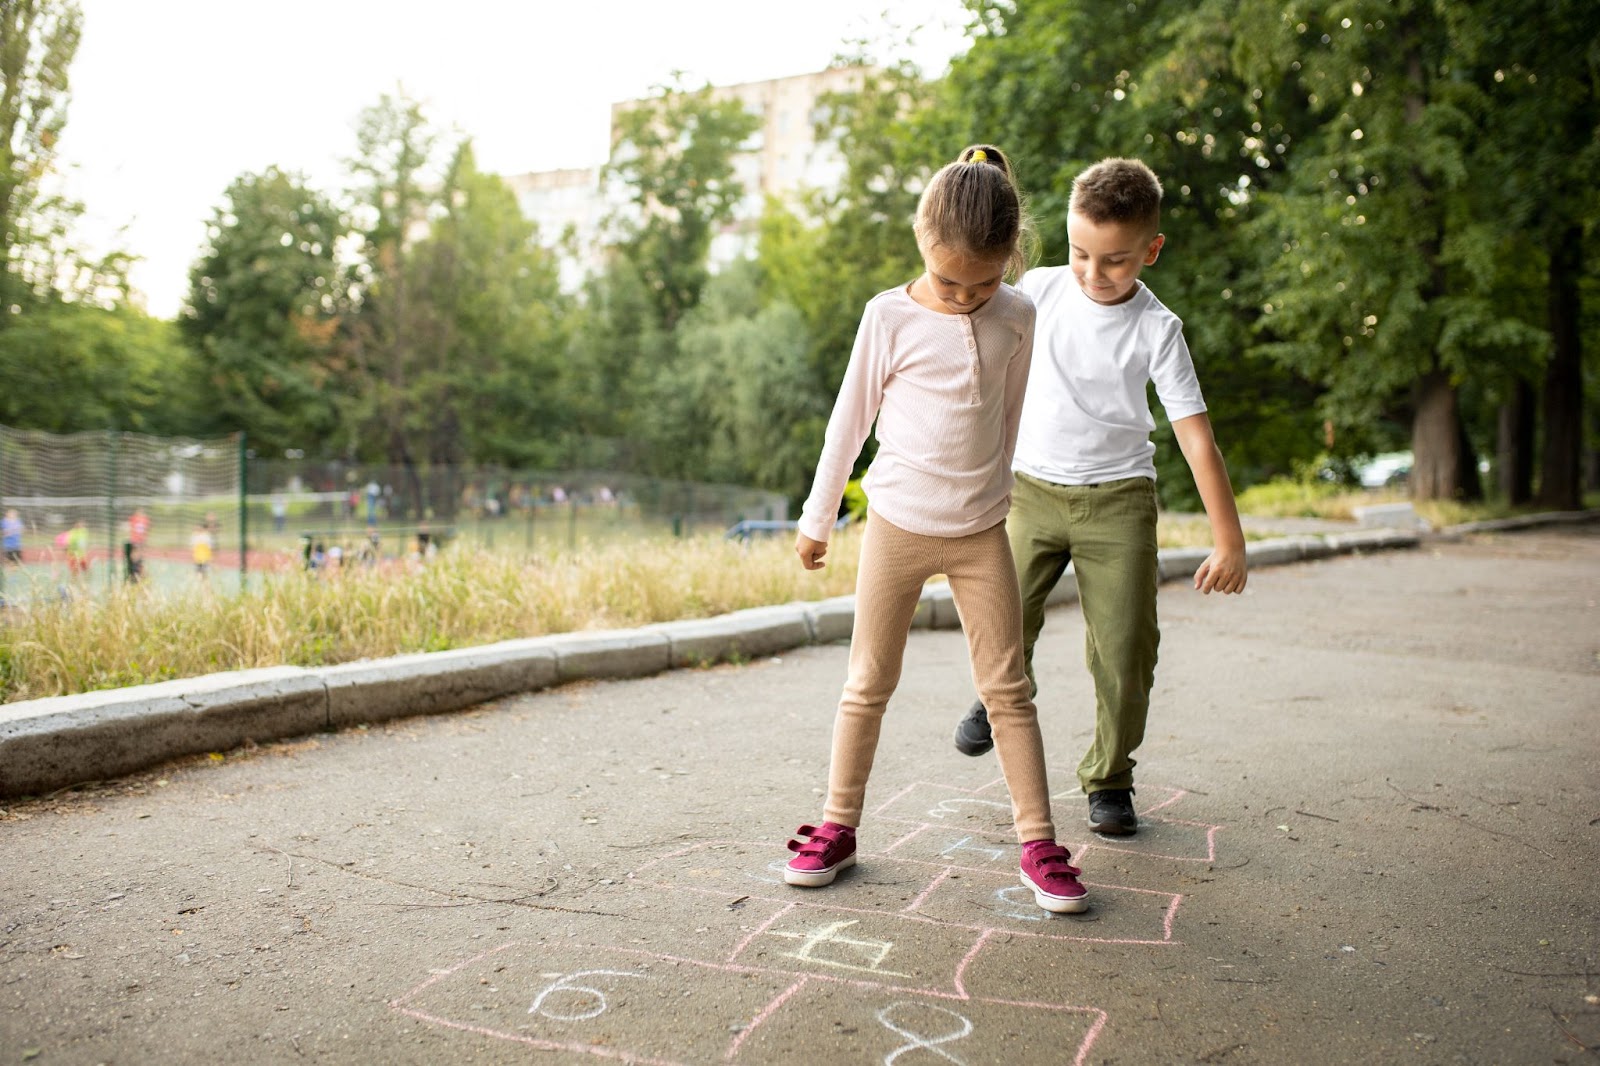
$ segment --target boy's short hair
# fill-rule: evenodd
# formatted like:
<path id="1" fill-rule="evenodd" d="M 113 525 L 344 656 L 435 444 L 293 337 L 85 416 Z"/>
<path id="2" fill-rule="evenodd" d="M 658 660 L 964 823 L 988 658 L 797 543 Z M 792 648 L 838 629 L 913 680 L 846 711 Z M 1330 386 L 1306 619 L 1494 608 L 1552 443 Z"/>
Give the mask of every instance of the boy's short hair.
<path id="1" fill-rule="evenodd" d="M 1147 227 L 1152 233 L 1159 229 L 1162 187 L 1154 172 L 1140 160 L 1125 158 L 1109 158 L 1090 166 L 1074 179 L 1068 210 L 1077 212 L 1095 224 L 1138 224 Z"/>

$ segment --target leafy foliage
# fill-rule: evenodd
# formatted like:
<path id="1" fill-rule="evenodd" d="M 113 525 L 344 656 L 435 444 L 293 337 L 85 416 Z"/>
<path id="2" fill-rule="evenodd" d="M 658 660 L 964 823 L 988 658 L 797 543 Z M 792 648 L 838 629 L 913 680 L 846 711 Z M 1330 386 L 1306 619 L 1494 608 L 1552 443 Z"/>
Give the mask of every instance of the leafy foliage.
<path id="1" fill-rule="evenodd" d="M 0 421 L 57 430 L 105 426 L 209 434 L 245 428 L 261 452 L 294 448 L 397 464 L 491 462 L 517 466 L 605 466 L 679 478 L 742 482 L 802 497 L 865 302 L 922 270 L 910 225 L 926 177 L 966 143 L 995 142 L 1011 155 L 1037 225 L 1045 265 L 1066 262 L 1065 215 L 1073 175 L 1106 155 L 1144 158 L 1165 182 L 1164 254 L 1143 278 L 1184 323 L 1220 442 L 1240 487 L 1302 469 L 1325 451 L 1333 470 L 1359 454 L 1412 446 L 1420 496 L 1465 497 L 1477 491 L 1477 456 L 1495 447 L 1512 497 L 1574 507 L 1598 440 L 1595 302 L 1600 280 L 1585 246 L 1600 216 L 1599 22 L 1585 0 L 1328 0 L 1140 0 L 1107 6 L 1080 0 L 969 0 L 972 47 L 933 83 L 908 66 L 853 62 L 861 88 L 822 100 L 818 136 L 844 163 L 838 184 L 751 211 L 758 195 L 740 157 L 760 146 L 760 121 L 731 93 L 673 83 L 619 114 L 602 188 L 614 205 L 604 268 L 570 294 L 505 182 L 478 169 L 469 143 L 434 129 L 417 101 L 386 95 L 359 117 L 346 195 L 322 193 L 273 168 L 239 178 L 222 194 L 177 330 L 128 306 L 125 253 L 94 259 L 72 241 L 81 209 L 51 185 L 81 18 L 67 0 L 0 0 L 0 376 Z M 1161 493 L 1170 507 L 1195 504 L 1185 465 L 1164 424 L 1157 431 Z M 754 260 L 730 262 L 725 249 L 754 233 Z"/>
<path id="2" fill-rule="evenodd" d="M 517 466 L 554 465 L 558 441 L 571 425 L 567 407 L 561 399 L 565 387 L 566 299 L 559 294 L 557 262 L 535 242 L 534 227 L 522 214 L 511 191 L 499 178 L 478 171 L 470 144 L 459 146 L 444 181 L 439 212 L 410 258 L 415 290 L 425 294 L 430 307 L 431 351 L 419 367 L 415 383 L 417 409 L 428 412 L 429 455 Z"/>
<path id="3" fill-rule="evenodd" d="M 95 256 L 79 247 L 74 232 L 85 207 L 60 193 L 56 159 L 67 121 L 69 69 L 79 43 L 82 19 L 76 4 L 59 0 L 3 0 L 0 4 L 0 383 L 0 423 L 63 432 L 113 427 L 151 432 L 181 432 L 189 420 L 183 396 L 192 362 L 170 327 L 129 305 L 126 276 L 129 256 L 121 251 Z"/>
<path id="4" fill-rule="evenodd" d="M 340 422 L 335 390 L 341 387 L 337 333 L 345 302 L 342 272 L 335 251 L 346 230 L 344 219 L 326 198 L 307 187 L 303 179 L 271 167 L 263 173 L 242 175 L 230 185 L 208 228 L 208 244 L 191 270 L 189 298 L 179 319 L 184 335 L 195 351 L 202 374 L 203 408 L 211 418 L 210 432 L 245 425 L 259 454 L 278 455 L 291 448 L 305 449 L 336 438 Z"/>
<path id="5" fill-rule="evenodd" d="M 626 188 L 632 210 L 613 219 L 623 232 L 617 250 L 630 260 L 654 297 L 661 326 L 671 331 L 683 314 L 697 303 L 707 275 L 706 261 L 716 226 L 729 220 L 745 192 L 733 165 L 734 154 L 759 127 L 759 119 L 734 98 L 717 98 L 709 85 L 693 92 L 680 85 L 662 87 L 642 105 L 622 111 L 615 120 L 613 154 L 606 173 Z"/>
<path id="6" fill-rule="evenodd" d="M 111 309 L 57 301 L 31 303 L 28 313 L 18 316 L 0 332 L 0 424 L 63 433 L 110 427 L 155 434 L 189 434 L 197 432 L 191 386 L 195 370 L 192 357 L 172 323 L 161 321 L 125 304 Z"/>

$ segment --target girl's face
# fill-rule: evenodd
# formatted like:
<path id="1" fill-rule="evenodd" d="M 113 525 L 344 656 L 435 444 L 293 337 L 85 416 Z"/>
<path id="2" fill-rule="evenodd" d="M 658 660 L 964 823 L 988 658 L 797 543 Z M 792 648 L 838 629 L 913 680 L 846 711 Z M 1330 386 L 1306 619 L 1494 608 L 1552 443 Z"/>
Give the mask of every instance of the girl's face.
<path id="1" fill-rule="evenodd" d="M 925 264 L 925 274 L 911 287 L 911 296 L 924 306 L 946 314 L 970 314 L 984 305 L 1000 288 L 1007 263 L 1006 259 L 973 259 L 939 245 L 919 244 Z"/>
<path id="2" fill-rule="evenodd" d="M 1103 305 L 1119 304 L 1133 297 L 1142 269 L 1156 261 L 1164 241 L 1162 234 L 1151 235 L 1139 225 L 1112 222 L 1096 223 L 1073 210 L 1068 216 L 1068 233 L 1071 269 L 1085 294 L 1092 300 Z"/>

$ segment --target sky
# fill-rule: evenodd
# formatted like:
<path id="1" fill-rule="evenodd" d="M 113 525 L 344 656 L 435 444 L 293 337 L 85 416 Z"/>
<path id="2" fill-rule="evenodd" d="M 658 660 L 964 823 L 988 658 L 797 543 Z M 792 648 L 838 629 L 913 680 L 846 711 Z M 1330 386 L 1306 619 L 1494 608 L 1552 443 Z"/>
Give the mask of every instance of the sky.
<path id="1" fill-rule="evenodd" d="M 70 70 L 71 103 L 59 153 L 65 191 L 87 207 L 79 243 L 100 253 L 119 246 L 140 257 L 130 275 L 150 314 L 176 315 L 209 220 L 233 179 L 277 165 L 332 195 L 346 186 L 344 163 L 354 152 L 356 116 L 386 93 L 417 99 L 435 127 L 472 136 L 480 168 L 502 174 L 597 165 L 606 158 L 611 103 L 646 96 L 681 70 L 690 86 L 735 84 L 818 71 L 862 39 L 877 61 L 911 60 L 934 76 L 966 45 L 961 0 L 821 0 L 781 5 L 765 0 L 597 0 L 587 3 L 517 0 L 280 0 L 271 4 L 216 0 L 78 0 L 84 19 L 81 46 Z"/>

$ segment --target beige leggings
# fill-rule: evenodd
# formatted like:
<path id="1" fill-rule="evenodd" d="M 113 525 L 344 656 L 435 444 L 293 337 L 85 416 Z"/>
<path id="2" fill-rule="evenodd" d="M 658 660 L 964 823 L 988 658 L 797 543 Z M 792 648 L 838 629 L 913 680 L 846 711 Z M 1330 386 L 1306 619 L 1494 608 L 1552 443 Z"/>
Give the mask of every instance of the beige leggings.
<path id="1" fill-rule="evenodd" d="M 1023 661 L 1020 594 L 1004 522 L 978 533 L 960 537 L 933 537 L 910 533 L 870 512 L 861 550 L 848 675 L 836 715 L 825 819 L 845 825 L 859 826 L 883 715 L 900 678 L 907 635 L 926 579 L 938 573 L 946 573 L 967 639 L 975 688 L 988 711 L 1000 765 L 1012 798 L 1014 824 L 1020 842 L 1055 838 L 1041 739 Z"/>

